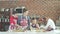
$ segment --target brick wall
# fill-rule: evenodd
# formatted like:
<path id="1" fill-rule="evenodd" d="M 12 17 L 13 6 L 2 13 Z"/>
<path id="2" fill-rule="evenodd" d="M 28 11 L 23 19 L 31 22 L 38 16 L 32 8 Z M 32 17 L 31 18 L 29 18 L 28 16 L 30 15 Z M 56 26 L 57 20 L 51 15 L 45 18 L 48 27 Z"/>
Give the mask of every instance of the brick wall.
<path id="1" fill-rule="evenodd" d="M 0 1 L 0 8 L 3 8 L 1 7 L 6 8 L 13 8 L 19 6 L 24 6 L 30 11 L 29 15 L 35 14 L 43 16 L 46 16 L 52 18 L 53 20 L 57 20 L 58 18 L 59 15 L 60 17 L 60 1 L 58 0 L 52 0 L 54 1 L 50 0 L 49 1 L 47 0 L 26 0 L 22 1 L 24 0 L 20 0 L 15 2 L 5 1 Z"/>

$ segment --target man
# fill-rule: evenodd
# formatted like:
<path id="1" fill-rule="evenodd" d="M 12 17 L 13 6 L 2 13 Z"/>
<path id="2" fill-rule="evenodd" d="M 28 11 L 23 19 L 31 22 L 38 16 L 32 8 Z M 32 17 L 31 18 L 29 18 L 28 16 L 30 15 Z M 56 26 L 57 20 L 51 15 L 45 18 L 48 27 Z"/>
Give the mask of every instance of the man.
<path id="1" fill-rule="evenodd" d="M 46 24 L 47 25 L 44 27 L 46 31 L 48 31 L 55 30 L 56 26 L 55 28 L 55 23 L 54 22 L 51 18 L 47 17 L 46 19 L 44 16 L 43 20 Z M 47 22 L 48 23 L 46 23 L 46 22 Z"/>
<path id="2" fill-rule="evenodd" d="M 55 30 L 56 26 L 55 28 L 55 24 L 54 21 L 50 18 L 45 19 L 47 20 L 47 23 L 45 29 L 48 31 Z"/>

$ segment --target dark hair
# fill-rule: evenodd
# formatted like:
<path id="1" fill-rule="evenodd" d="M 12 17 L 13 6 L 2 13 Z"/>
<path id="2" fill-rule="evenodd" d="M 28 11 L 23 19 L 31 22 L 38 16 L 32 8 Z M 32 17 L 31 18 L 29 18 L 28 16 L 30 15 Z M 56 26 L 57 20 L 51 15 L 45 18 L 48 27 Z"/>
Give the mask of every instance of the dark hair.
<path id="1" fill-rule="evenodd" d="M 32 20 L 36 19 L 37 18 L 32 18 Z"/>
<path id="2" fill-rule="evenodd" d="M 45 16 L 43 19 L 46 20 Z"/>
<path id="3" fill-rule="evenodd" d="M 34 19 L 38 20 L 40 18 L 32 18 L 32 20 L 36 20 Z"/>

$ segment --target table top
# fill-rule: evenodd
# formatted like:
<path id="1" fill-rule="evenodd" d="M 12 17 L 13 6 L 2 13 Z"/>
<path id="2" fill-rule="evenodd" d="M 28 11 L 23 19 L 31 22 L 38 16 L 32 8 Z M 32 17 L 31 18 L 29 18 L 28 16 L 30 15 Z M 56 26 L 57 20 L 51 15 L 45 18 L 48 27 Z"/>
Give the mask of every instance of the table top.
<path id="1" fill-rule="evenodd" d="M 60 34 L 60 30 L 52 30 L 54 31 L 44 32 L 36 32 L 32 31 L 20 32 L 7 32 L 9 31 L 5 32 L 0 32 L 0 34 Z"/>

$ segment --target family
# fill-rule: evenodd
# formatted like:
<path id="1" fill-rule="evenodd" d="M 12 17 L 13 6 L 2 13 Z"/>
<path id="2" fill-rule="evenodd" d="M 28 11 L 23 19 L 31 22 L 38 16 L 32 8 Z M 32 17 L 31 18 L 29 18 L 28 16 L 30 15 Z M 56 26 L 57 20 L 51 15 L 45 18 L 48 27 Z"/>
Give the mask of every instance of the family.
<path id="1" fill-rule="evenodd" d="M 36 18 L 32 18 L 32 21 L 31 18 L 28 15 L 29 14 L 29 11 L 26 8 L 23 8 L 23 12 L 21 11 L 19 14 L 13 14 L 13 15 L 10 15 L 10 26 L 9 26 L 9 30 L 13 30 L 14 28 L 17 28 L 19 27 L 22 28 L 23 30 L 31 30 L 31 26 L 32 28 L 37 28 L 37 29 L 40 29 L 40 25 L 37 23 L 37 19 Z M 56 29 L 54 21 L 50 18 L 49 17 L 46 17 L 46 19 L 45 20 L 48 21 L 46 22 L 46 26 L 44 28 L 47 31 L 55 30 Z M 22 10 L 22 9 L 19 9 L 19 10 Z M 44 18 L 41 19 L 44 20 Z M 20 14 L 20 13 L 22 13 Z M 18 12 L 18 11 L 17 11 Z M 22 15 L 21 15 L 22 14 Z"/>

